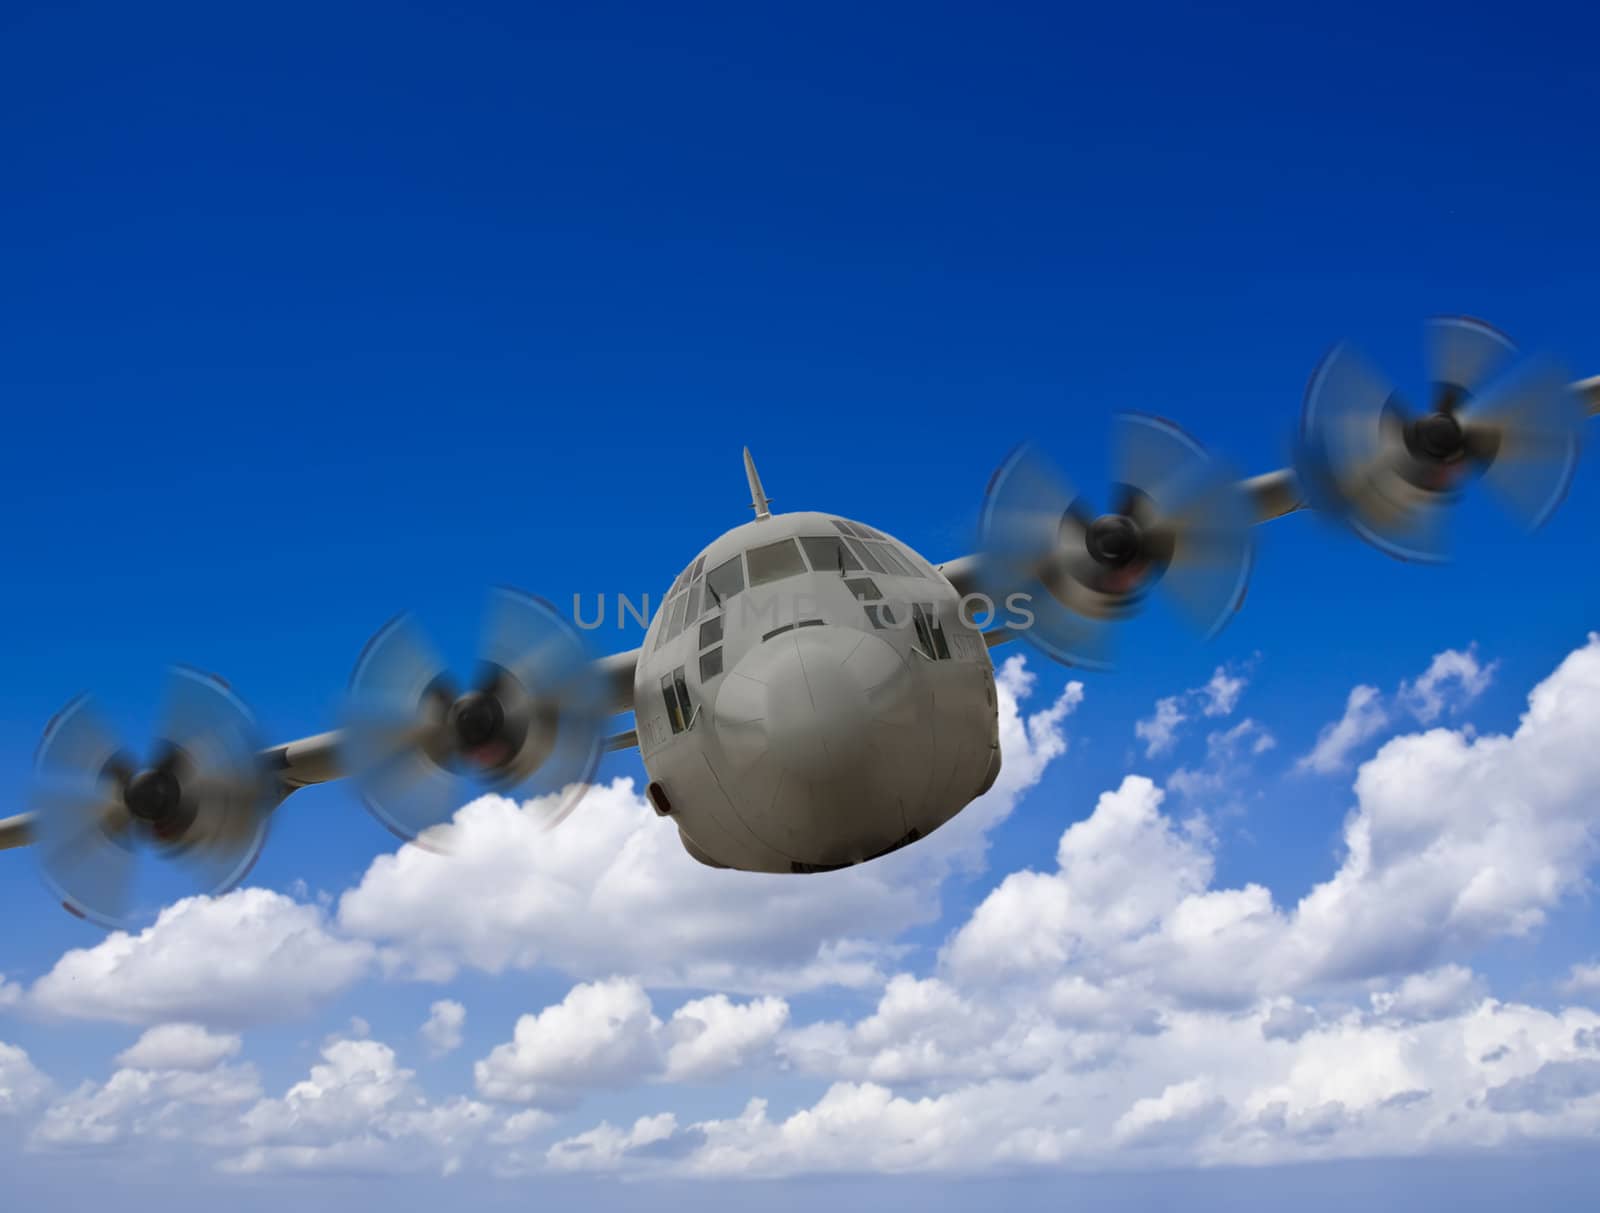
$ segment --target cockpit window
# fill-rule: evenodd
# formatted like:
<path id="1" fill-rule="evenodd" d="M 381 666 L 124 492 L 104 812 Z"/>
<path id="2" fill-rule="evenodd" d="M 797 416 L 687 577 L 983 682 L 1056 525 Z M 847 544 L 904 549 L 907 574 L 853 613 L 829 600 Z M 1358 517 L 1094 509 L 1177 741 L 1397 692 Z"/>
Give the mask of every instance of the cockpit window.
<path id="1" fill-rule="evenodd" d="M 683 631 L 685 620 L 685 614 L 688 594 L 681 594 L 673 600 L 665 640 L 670 641 Z"/>
<path id="2" fill-rule="evenodd" d="M 660 650 L 674 635 L 671 627 L 671 623 L 674 607 L 681 602 L 681 598 L 669 598 L 662 606 L 658 616 L 659 621 L 653 646 L 653 650 Z"/>
<path id="3" fill-rule="evenodd" d="M 855 537 L 858 533 L 851 522 L 839 519 L 831 519 L 833 524 L 841 533 Z"/>
<path id="4" fill-rule="evenodd" d="M 686 613 L 686 623 L 691 624 L 701 616 L 703 605 L 703 592 L 704 584 L 703 580 L 694 580 L 688 595 L 688 605 Z"/>
<path id="5" fill-rule="evenodd" d="M 850 551 L 855 554 L 869 571 L 882 574 L 889 571 L 866 546 L 858 540 L 850 540 L 847 545 Z"/>
<path id="6" fill-rule="evenodd" d="M 901 575 L 915 577 L 919 574 L 893 550 L 893 546 L 886 542 L 874 542 L 864 544 L 885 566 L 887 571 Z"/>
<path id="7" fill-rule="evenodd" d="M 887 538 L 882 533 L 864 524 L 858 523 L 854 523 L 855 533 L 863 538 L 876 539 L 881 540 Z"/>
<path id="8" fill-rule="evenodd" d="M 806 569 L 798 546 L 793 539 L 786 539 L 751 549 L 745 554 L 749 567 L 750 586 L 754 587 L 804 573 Z"/>
<path id="9" fill-rule="evenodd" d="M 836 536 L 800 537 L 800 542 L 813 570 L 819 572 L 836 572 L 845 573 L 859 571 L 862 567 L 859 561 L 840 538 Z"/>
<path id="10" fill-rule="evenodd" d="M 719 643 L 723 638 L 724 633 L 723 616 L 719 614 L 707 619 L 700 625 L 699 636 L 699 648 L 704 649 L 711 645 Z"/>
<path id="11" fill-rule="evenodd" d="M 712 600 L 712 605 L 721 605 L 744 589 L 744 574 L 740 556 L 736 555 L 710 571 L 706 579 L 707 594 Z"/>

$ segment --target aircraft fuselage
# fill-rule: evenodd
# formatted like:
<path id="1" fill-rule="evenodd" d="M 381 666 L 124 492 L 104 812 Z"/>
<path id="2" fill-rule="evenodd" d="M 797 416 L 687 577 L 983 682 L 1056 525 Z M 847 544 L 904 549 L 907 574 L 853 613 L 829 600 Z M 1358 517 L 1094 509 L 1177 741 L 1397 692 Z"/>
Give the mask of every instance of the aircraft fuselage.
<path id="1" fill-rule="evenodd" d="M 725 533 L 691 561 L 667 595 L 648 630 L 635 671 L 634 702 L 639 744 L 656 810 L 674 819 L 688 853 L 707 865 L 774 873 L 813 872 L 863 862 L 928 835 L 992 785 L 1000 765 L 994 676 L 984 637 L 963 615 L 957 590 L 920 555 L 879 531 L 822 513 L 798 512 L 763 517 Z"/>

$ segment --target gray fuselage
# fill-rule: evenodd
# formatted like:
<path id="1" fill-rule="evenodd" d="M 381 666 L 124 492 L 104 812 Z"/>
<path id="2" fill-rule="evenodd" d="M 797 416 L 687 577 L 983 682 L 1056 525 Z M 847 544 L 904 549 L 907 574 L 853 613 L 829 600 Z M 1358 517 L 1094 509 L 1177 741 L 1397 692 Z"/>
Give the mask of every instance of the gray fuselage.
<path id="1" fill-rule="evenodd" d="M 876 530 L 822 513 L 799 512 L 760 518 L 718 537 L 683 571 L 653 619 L 635 669 L 634 702 L 639 744 L 656 810 L 673 817 L 688 853 L 712 866 L 776 873 L 809 872 L 863 862 L 929 834 L 990 786 L 999 770 L 998 720 L 993 673 L 984 638 L 962 615 L 956 589 L 914 551 Z"/>

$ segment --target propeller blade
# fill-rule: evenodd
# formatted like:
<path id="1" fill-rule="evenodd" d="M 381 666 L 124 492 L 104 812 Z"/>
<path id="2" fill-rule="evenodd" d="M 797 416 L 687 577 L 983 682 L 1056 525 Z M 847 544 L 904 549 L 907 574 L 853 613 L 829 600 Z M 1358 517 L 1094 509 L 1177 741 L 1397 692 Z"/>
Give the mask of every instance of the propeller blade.
<path id="1" fill-rule="evenodd" d="M 1159 583 L 1190 623 L 1209 639 L 1225 626 L 1242 603 L 1253 564 L 1252 512 L 1249 500 L 1236 482 L 1213 484 L 1207 491 L 1194 495 L 1181 512 L 1160 518 L 1153 529 L 1170 537 L 1172 554 Z"/>
<path id="2" fill-rule="evenodd" d="M 481 669 L 472 689 L 462 695 L 415 623 L 405 615 L 390 623 L 369 643 L 353 674 L 346 712 L 346 753 L 368 808 L 396 835 L 411 841 L 449 822 L 458 808 L 487 792 L 542 798 L 556 820 L 570 812 L 590 783 L 602 752 L 607 714 L 603 684 L 576 630 L 545 601 L 519 591 L 503 589 L 493 593 L 479 650 Z"/>
<path id="3" fill-rule="evenodd" d="M 1349 344 L 1340 344 L 1327 354 L 1308 382 L 1294 459 L 1296 471 L 1312 506 L 1347 525 L 1372 544 L 1398 558 L 1435 563 L 1445 558 L 1440 512 L 1448 500 L 1449 481 L 1440 481 L 1437 489 L 1426 488 L 1431 475 L 1408 453 L 1404 434 L 1410 418 L 1392 384 Z"/>
<path id="4" fill-rule="evenodd" d="M 441 738 L 432 736 L 443 729 L 443 710 L 458 694 L 456 683 L 418 622 L 408 613 L 391 620 L 368 642 L 351 677 L 345 710 L 357 712 L 369 726 L 384 729 L 386 742 L 395 747 L 414 744 L 424 735 L 433 744 L 442 744 Z"/>
<path id="5" fill-rule="evenodd" d="M 1024 634 L 1047 654 L 1068 664 L 1107 669 L 1111 648 L 1111 624 L 1136 612 L 1151 587 L 1169 580 L 1179 610 L 1204 632 L 1218 631 L 1239 604 L 1251 566 L 1253 508 L 1238 480 L 1179 427 L 1162 419 L 1126 413 L 1118 417 L 1112 512 L 1096 519 L 1064 478 L 1030 447 L 1017 448 L 991 479 L 982 519 L 985 588 L 996 600 L 1020 590 L 1029 592 L 1034 619 Z"/>
<path id="6" fill-rule="evenodd" d="M 1343 515 L 1361 501 L 1366 481 L 1382 466 L 1380 456 L 1387 454 L 1384 429 L 1384 414 L 1396 395 L 1392 384 L 1351 345 L 1343 342 L 1324 356 L 1307 384 L 1296 451 L 1297 472 L 1314 506 Z"/>
<path id="7" fill-rule="evenodd" d="M 1073 580 L 1061 592 L 1065 600 L 1054 593 L 1035 594 L 1027 606 L 1035 618 L 1024 634 L 1028 640 L 1053 659 L 1066 665 L 1094 670 L 1108 670 L 1114 667 L 1112 638 L 1116 616 L 1092 613 L 1099 608 L 1081 584 Z"/>
<path id="8" fill-rule="evenodd" d="M 69 910 L 103 926 L 115 926 L 123 919 L 130 901 L 136 863 L 128 816 L 112 788 L 109 794 L 72 794 L 61 790 L 39 787 L 28 799 L 34 818 L 36 858 L 45 883 Z"/>
<path id="9" fill-rule="evenodd" d="M 1091 573 L 1085 538 L 1094 516 L 1070 482 L 1034 447 L 1026 443 L 1015 448 L 990 479 L 980 523 L 984 558 L 982 578 L 985 592 L 999 602 L 1018 592 L 1027 594 L 1033 619 L 1025 634 L 1042 652 L 1063 663 L 1091 668 L 1109 668 L 1109 613 L 1105 609 L 1105 597 L 1085 583 Z"/>
<path id="10" fill-rule="evenodd" d="M 392 833 L 409 840 L 445 820 L 464 802 L 441 804 L 460 793 L 456 775 L 442 765 L 447 760 L 446 710 L 455 697 L 454 685 L 440 657 L 415 619 L 407 613 L 393 618 L 368 641 L 353 671 L 345 706 L 343 750 L 366 806 Z M 452 790 L 418 801 L 393 774 L 400 769 L 412 769 L 418 781 L 429 775 Z"/>
<path id="11" fill-rule="evenodd" d="M 1521 524 L 1532 530 L 1542 524 L 1565 498 L 1576 468 L 1586 416 L 1582 403 L 1571 389 L 1565 369 L 1541 359 L 1499 381 L 1469 407 L 1464 418 L 1469 450 L 1491 451 L 1483 476 L 1486 485 Z"/>
<path id="12" fill-rule="evenodd" d="M 159 825 L 154 829 L 157 839 L 170 844 L 165 855 L 176 861 L 182 886 L 193 893 L 217 895 L 237 886 L 251 870 L 264 847 L 272 805 L 271 785 L 260 760 L 261 741 L 251 712 L 221 678 L 187 667 L 172 667 L 165 688 L 164 714 L 158 733 L 160 750 L 155 765 L 169 767 L 178 778 L 186 821 L 174 837 L 167 838 Z"/>
<path id="13" fill-rule="evenodd" d="M 439 766 L 420 747 L 397 748 L 361 775 L 363 797 L 370 810 L 395 836 L 440 852 L 448 850 L 446 830 L 456 811 L 483 792 L 463 776 Z"/>
<path id="14" fill-rule="evenodd" d="M 1472 396 L 1514 357 L 1517 348 L 1508 336 L 1483 321 L 1463 316 L 1431 317 L 1425 326 L 1430 378 L 1436 393 L 1435 407 L 1441 411 L 1452 412 L 1461 404 L 1463 398 Z"/>
<path id="15" fill-rule="evenodd" d="M 258 738 L 248 710 L 218 678 L 176 667 L 168 678 L 165 713 L 151 766 L 141 772 L 126 758 L 86 697 L 74 701 L 49 724 L 38 751 L 32 795 L 38 856 L 44 877 L 71 910 L 106 926 L 123 925 L 152 907 L 135 903 L 133 893 L 216 894 L 236 885 L 251 868 L 263 845 L 272 801 L 271 783 L 261 763 Z M 176 860 L 160 867 L 151 860 Z"/>
<path id="16" fill-rule="evenodd" d="M 1181 428 L 1164 419 L 1125 413 L 1117 418 L 1118 460 L 1122 475 L 1137 487 L 1138 519 L 1144 527 L 1152 560 L 1159 562 L 1159 583 L 1189 622 L 1208 638 L 1228 623 L 1242 600 L 1253 563 L 1253 508 L 1238 478 Z"/>
<path id="17" fill-rule="evenodd" d="M 131 765 L 89 695 L 82 695 L 70 702 L 48 724 L 35 754 L 34 778 L 27 799 L 34 816 L 35 855 L 44 881 L 72 912 L 103 924 L 115 922 L 126 909 L 134 860 L 124 837 L 128 817 L 120 796 Z"/>
<path id="18" fill-rule="evenodd" d="M 1585 412 L 1559 367 L 1534 360 L 1505 372 L 1517 350 L 1509 338 L 1484 322 L 1464 317 L 1436 317 L 1427 323 L 1429 359 L 1436 392 L 1435 410 L 1411 419 L 1386 381 L 1347 346 L 1336 347 L 1318 367 L 1307 387 L 1295 460 L 1309 503 L 1343 522 L 1380 549 L 1403 559 L 1438 562 L 1446 556 L 1446 511 L 1472 476 L 1480 474 L 1511 514 L 1530 527 L 1540 524 L 1563 499 L 1575 468 Z"/>
<path id="19" fill-rule="evenodd" d="M 1170 512 L 1176 504 L 1203 490 L 1211 482 L 1221 477 L 1220 468 L 1202 446 L 1173 422 L 1146 414 L 1123 412 L 1113 418 L 1114 467 L 1120 491 L 1117 512 L 1135 514 L 1141 507 L 1154 512 L 1146 516 Z"/>
<path id="20" fill-rule="evenodd" d="M 131 762 L 121 750 L 111 730 L 102 718 L 91 696 L 84 694 L 71 701 L 50 720 L 35 753 L 35 771 L 37 776 L 44 779 L 96 784 L 109 773 L 127 774 Z"/>
<path id="21" fill-rule="evenodd" d="M 1041 562 L 1053 555 L 1061 545 L 1063 519 L 1082 534 L 1094 516 L 1065 477 L 1034 447 L 1026 443 L 1014 449 L 991 478 L 986 497 L 982 526 L 987 557 L 1021 574 L 1031 574 Z"/>
<path id="22" fill-rule="evenodd" d="M 504 670 L 533 701 L 530 707 L 533 718 L 527 741 L 499 777 L 505 787 L 517 786 L 519 796 L 543 800 L 552 825 L 566 819 L 588 788 L 601 757 L 608 714 L 604 689 L 594 664 L 576 629 L 546 600 L 509 587 L 499 587 L 491 595 L 481 647 L 482 659 L 491 670 Z"/>

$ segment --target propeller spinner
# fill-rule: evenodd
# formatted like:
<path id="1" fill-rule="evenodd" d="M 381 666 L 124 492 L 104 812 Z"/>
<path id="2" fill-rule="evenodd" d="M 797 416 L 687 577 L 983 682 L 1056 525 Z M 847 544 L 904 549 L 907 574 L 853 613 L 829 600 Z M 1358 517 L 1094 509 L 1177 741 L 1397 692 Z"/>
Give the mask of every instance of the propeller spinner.
<path id="1" fill-rule="evenodd" d="M 500 589 L 493 594 L 480 648 L 480 671 L 465 690 L 453 679 L 414 619 L 405 614 L 388 623 L 367 645 L 352 675 L 346 705 L 343 753 L 368 808 L 395 834 L 410 841 L 450 820 L 457 808 L 485 792 L 556 798 L 552 820 L 564 819 L 583 795 L 599 761 L 607 715 L 601 683 L 576 630 L 548 602 L 516 590 Z"/>
<path id="2" fill-rule="evenodd" d="M 999 601 L 1019 592 L 1030 595 L 1034 622 L 1024 635 L 1057 661 L 1093 668 L 1109 668 L 1110 625 L 1136 612 L 1151 589 L 1161 585 L 1184 615 L 1203 632 L 1213 633 L 1226 623 L 1242 599 L 1252 562 L 1252 506 L 1232 474 L 1175 424 L 1157 418 L 1126 414 L 1117 417 L 1117 473 L 1111 510 L 1098 514 L 1032 447 L 1017 448 L 991 479 L 981 520 L 985 591 Z"/>
<path id="3" fill-rule="evenodd" d="M 1544 361 L 1515 362 L 1516 348 L 1504 334 L 1481 321 L 1465 317 L 1437 317 L 1427 323 L 1432 402 L 1428 412 L 1415 412 L 1386 378 L 1347 344 L 1329 352 L 1310 378 L 1305 395 L 1294 466 L 1312 505 L 1347 525 L 1368 542 L 1401 559 L 1439 563 L 1446 557 L 1445 511 L 1471 479 L 1479 476 L 1512 515 L 1530 529 L 1542 523 L 1564 498 L 1576 465 L 1585 411 L 1560 368 Z"/>
<path id="4" fill-rule="evenodd" d="M 151 857 L 170 861 L 187 893 L 219 893 L 239 883 L 261 851 L 274 798 L 273 784 L 260 760 L 258 739 L 251 714 L 220 679 L 181 666 L 170 671 L 165 714 L 150 761 L 142 766 L 120 745 L 88 695 L 71 701 L 48 725 L 37 752 L 31 797 L 38 857 L 44 877 L 70 911 L 108 926 L 125 925 L 133 916 L 137 890 L 153 876 L 145 870 Z"/>

